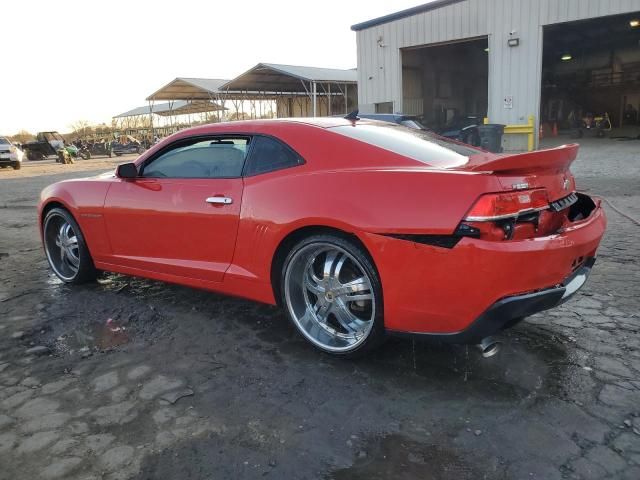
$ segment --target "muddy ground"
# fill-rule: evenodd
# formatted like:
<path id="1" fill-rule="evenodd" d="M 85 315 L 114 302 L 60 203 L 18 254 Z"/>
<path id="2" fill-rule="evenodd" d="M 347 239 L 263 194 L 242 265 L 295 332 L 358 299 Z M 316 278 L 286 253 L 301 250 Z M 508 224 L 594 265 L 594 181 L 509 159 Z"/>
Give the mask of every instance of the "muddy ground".
<path id="1" fill-rule="evenodd" d="M 70 166 L 30 162 L 19 172 L 0 170 L 0 479 L 125 479 L 369 479 L 639 479 L 640 473 L 640 304 L 639 225 L 606 205 L 610 226 L 589 284 L 571 301 L 558 309 L 532 318 L 505 334 L 501 354 L 483 360 L 474 347 L 431 345 L 393 338 L 372 356 L 356 361 L 335 360 L 315 351 L 299 337 L 278 308 L 171 285 L 106 273 L 98 283 L 79 287 L 64 286 L 50 272 L 40 247 L 34 209 L 40 189 L 53 181 L 101 172 L 126 159 L 93 160 Z M 574 170 L 582 187 L 605 196 L 618 210 L 637 220 L 640 216 L 640 141 L 586 140 Z"/>

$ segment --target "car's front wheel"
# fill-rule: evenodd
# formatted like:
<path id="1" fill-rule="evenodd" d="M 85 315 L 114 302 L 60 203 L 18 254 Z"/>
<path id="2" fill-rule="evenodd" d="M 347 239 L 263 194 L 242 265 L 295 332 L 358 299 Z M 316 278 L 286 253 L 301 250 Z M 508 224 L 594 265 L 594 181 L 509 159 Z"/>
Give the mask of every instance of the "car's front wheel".
<path id="1" fill-rule="evenodd" d="M 281 279 L 283 302 L 293 323 L 307 340 L 322 351 L 341 356 L 356 356 L 370 350 L 381 343 L 384 337 L 382 289 L 378 275 L 367 253 L 353 241 L 334 235 L 317 235 L 301 240 L 291 251 L 285 260 Z"/>
<path id="2" fill-rule="evenodd" d="M 53 208 L 46 215 L 43 221 L 43 238 L 46 255 L 49 263 L 55 274 L 64 282 L 79 284 L 95 279 L 96 271 L 84 237 L 78 225 L 71 214 L 66 210 L 61 208 Z"/>

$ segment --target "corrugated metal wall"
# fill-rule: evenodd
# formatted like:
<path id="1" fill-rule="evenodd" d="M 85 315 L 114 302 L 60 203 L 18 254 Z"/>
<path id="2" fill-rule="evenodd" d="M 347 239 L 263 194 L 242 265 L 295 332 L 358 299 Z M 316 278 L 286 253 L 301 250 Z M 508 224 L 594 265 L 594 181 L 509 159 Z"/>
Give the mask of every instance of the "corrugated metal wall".
<path id="1" fill-rule="evenodd" d="M 640 11 L 640 0 L 465 0 L 436 9 L 366 29 L 357 32 L 358 67 L 358 97 L 360 109 L 364 112 L 373 112 L 375 103 L 392 101 L 396 112 L 403 111 L 401 48 L 425 45 L 483 36 L 489 36 L 489 97 L 488 114 L 491 121 L 508 124 L 524 123 L 530 114 L 538 118 L 542 62 L 542 27 L 545 25 L 636 11 Z M 510 31 L 516 31 L 521 43 L 518 47 L 508 47 L 507 42 Z M 504 97 L 508 95 L 513 95 L 513 109 L 504 109 Z"/>

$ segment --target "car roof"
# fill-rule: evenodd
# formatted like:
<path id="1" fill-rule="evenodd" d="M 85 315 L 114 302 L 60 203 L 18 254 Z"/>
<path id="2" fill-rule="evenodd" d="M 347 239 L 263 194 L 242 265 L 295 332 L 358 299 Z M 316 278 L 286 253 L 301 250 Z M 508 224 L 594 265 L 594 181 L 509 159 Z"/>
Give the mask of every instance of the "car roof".
<path id="1" fill-rule="evenodd" d="M 343 126 L 351 126 L 359 124 L 380 124 L 375 120 L 369 120 L 363 119 L 355 122 L 341 117 L 296 117 L 294 118 L 262 119 L 258 120 L 244 120 L 213 123 L 194 127 L 182 130 L 168 137 L 176 139 L 191 136 L 231 132 L 236 133 L 244 131 L 247 133 L 256 132 L 260 132 L 261 130 L 272 131 L 275 127 L 289 125 L 300 125 L 328 129 Z"/>

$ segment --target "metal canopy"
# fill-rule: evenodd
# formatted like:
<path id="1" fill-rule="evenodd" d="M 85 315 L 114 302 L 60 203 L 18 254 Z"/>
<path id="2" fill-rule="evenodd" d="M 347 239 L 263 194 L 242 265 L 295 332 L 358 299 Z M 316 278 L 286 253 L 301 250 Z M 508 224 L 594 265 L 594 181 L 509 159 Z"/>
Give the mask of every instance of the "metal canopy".
<path id="1" fill-rule="evenodd" d="M 309 94 L 309 88 L 303 82 L 313 83 L 351 85 L 357 85 L 357 74 L 355 69 L 348 70 L 264 63 L 260 63 L 232 80 L 220 86 L 222 90 L 233 92 L 241 91 L 250 92 L 280 92 Z"/>
<path id="2" fill-rule="evenodd" d="M 166 100 L 209 100 L 220 94 L 220 87 L 230 80 L 224 79 L 215 79 L 193 78 L 178 77 L 173 80 L 148 97 L 147 101 Z"/>
<path id="3" fill-rule="evenodd" d="M 218 111 L 227 109 L 220 105 L 207 99 L 208 100 L 189 102 L 191 101 L 178 100 L 171 102 L 140 107 L 128 111 L 115 116 L 112 118 L 122 118 L 140 116 L 154 114 L 162 116 L 171 116 Z"/>

